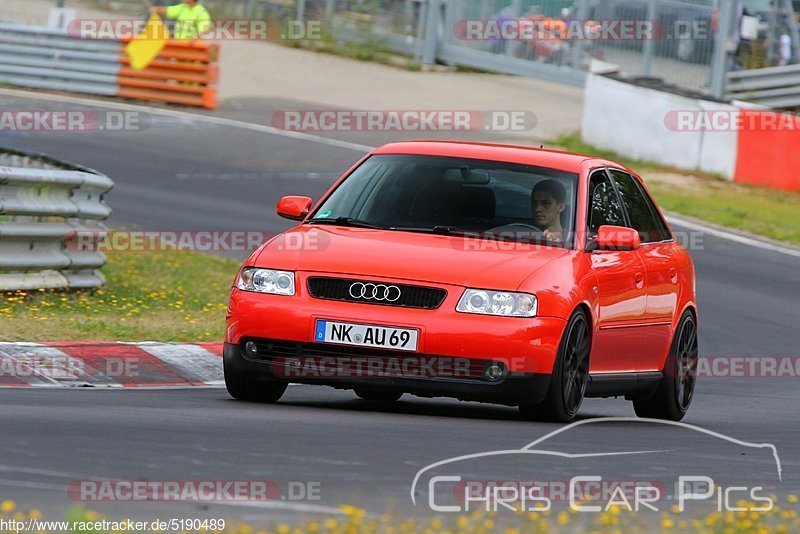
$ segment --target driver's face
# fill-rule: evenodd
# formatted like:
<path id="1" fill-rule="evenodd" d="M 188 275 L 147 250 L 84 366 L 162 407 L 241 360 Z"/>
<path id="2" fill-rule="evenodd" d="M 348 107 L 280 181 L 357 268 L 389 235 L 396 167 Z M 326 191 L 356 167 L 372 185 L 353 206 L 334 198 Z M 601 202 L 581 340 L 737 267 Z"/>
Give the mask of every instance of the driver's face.
<path id="1" fill-rule="evenodd" d="M 548 229 L 560 226 L 560 215 L 566 207 L 566 203 L 559 203 L 549 192 L 537 192 L 533 194 L 532 203 L 532 207 L 535 224 L 543 229 Z"/>

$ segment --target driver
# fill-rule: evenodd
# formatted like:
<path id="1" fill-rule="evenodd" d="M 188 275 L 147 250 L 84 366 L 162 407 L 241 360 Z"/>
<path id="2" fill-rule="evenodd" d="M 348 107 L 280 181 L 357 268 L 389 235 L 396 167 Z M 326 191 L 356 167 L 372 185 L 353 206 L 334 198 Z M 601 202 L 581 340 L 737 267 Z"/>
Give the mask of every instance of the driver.
<path id="1" fill-rule="evenodd" d="M 531 194 L 531 200 L 533 219 L 535 224 L 549 241 L 563 241 L 563 229 L 561 221 L 561 215 L 566 208 L 566 191 L 563 185 L 556 180 L 548 179 L 535 184 Z"/>

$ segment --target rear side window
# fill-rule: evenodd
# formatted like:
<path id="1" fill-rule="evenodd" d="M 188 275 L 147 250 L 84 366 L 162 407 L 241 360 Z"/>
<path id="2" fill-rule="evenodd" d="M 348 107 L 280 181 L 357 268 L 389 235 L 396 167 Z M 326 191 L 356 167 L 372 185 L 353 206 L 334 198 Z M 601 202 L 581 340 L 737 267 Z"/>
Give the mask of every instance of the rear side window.
<path id="1" fill-rule="evenodd" d="M 604 171 L 597 171 L 591 177 L 589 187 L 589 193 L 588 236 L 591 239 L 595 237 L 600 226 L 606 225 L 621 226 L 627 226 L 621 205 L 618 197 L 610 180 Z"/>
<path id="2" fill-rule="evenodd" d="M 637 230 L 640 234 L 642 243 L 650 243 L 663 241 L 671 239 L 670 235 L 665 223 L 661 218 L 655 206 L 635 179 L 627 173 L 611 169 L 611 174 L 618 189 L 630 221 L 630 227 Z"/>

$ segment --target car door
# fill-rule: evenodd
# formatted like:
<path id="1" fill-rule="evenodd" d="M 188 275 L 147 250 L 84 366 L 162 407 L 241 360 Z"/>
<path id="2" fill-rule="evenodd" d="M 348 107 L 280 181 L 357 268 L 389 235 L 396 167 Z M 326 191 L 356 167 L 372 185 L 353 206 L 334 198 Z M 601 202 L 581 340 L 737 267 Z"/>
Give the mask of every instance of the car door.
<path id="1" fill-rule="evenodd" d="M 637 251 L 603 251 L 595 250 L 589 256 L 597 281 L 598 328 L 593 341 L 590 359 L 590 374 L 630 372 L 635 359 L 633 355 L 641 351 L 643 340 L 637 327 L 644 321 L 646 306 L 646 295 L 644 287 L 645 266 Z M 627 226 L 627 222 L 617 191 L 605 170 L 599 170 L 591 174 L 588 191 L 589 197 L 587 223 L 587 236 L 590 241 L 595 237 L 601 225 Z"/>
<path id="2" fill-rule="evenodd" d="M 648 337 L 648 350 L 637 354 L 634 364 L 636 371 L 659 371 L 663 358 L 671 340 L 671 324 L 675 313 L 679 295 L 678 274 L 678 266 L 675 258 L 674 241 L 666 225 L 655 206 L 638 180 L 629 174 L 620 170 L 611 169 L 610 173 L 618 191 L 628 218 L 628 225 L 639 232 L 642 242 L 638 252 L 644 264 L 646 277 L 645 286 L 647 297 L 643 328 Z"/>

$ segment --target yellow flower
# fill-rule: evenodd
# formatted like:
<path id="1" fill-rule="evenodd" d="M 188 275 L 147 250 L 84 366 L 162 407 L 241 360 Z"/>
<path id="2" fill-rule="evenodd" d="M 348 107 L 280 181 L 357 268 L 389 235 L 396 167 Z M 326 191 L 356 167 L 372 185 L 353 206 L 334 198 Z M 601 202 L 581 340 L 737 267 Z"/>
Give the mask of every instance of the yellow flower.
<path id="1" fill-rule="evenodd" d="M 41 519 L 42 515 L 40 511 L 37 509 L 31 509 L 28 513 L 28 517 L 33 520 L 37 520 Z"/>
<path id="2" fill-rule="evenodd" d="M 290 527 L 286 524 L 279 524 L 277 528 L 277 532 L 280 534 L 288 534 L 290 531 Z"/>
<path id="3" fill-rule="evenodd" d="M 344 504 L 339 506 L 339 507 L 346 515 L 351 516 L 349 515 L 354 515 L 356 509 L 355 507 L 351 505 Z"/>
<path id="4" fill-rule="evenodd" d="M 561 526 L 567 525 L 569 522 L 569 517 L 568 513 L 562 511 L 558 514 L 557 519 L 557 523 Z"/>
<path id="5" fill-rule="evenodd" d="M 329 530 L 333 530 L 338 526 L 338 522 L 334 519 L 327 519 L 325 522 L 325 528 Z"/>
<path id="6" fill-rule="evenodd" d="M 790 494 L 789 496 L 788 494 L 787 501 L 790 503 L 798 503 L 798 496 L 794 494 Z"/>
<path id="7" fill-rule="evenodd" d="M 662 526 L 665 528 L 671 528 L 674 526 L 674 522 L 670 519 L 663 519 L 662 522 Z"/>
<path id="8" fill-rule="evenodd" d="M 12 512 L 15 508 L 15 504 L 14 501 L 8 500 L 4 501 L 0 504 L 0 510 L 4 513 L 8 513 Z"/>
<path id="9" fill-rule="evenodd" d="M 467 527 L 469 523 L 469 519 L 465 516 L 462 516 L 458 518 L 457 523 L 458 527 L 463 529 Z"/>

